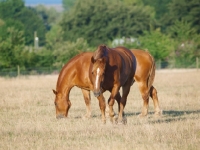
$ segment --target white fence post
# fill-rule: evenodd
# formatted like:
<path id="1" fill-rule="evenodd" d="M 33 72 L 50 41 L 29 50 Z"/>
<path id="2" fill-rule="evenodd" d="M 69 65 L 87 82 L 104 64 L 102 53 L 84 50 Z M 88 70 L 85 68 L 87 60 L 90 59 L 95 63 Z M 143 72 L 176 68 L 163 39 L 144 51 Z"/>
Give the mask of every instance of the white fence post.
<path id="1" fill-rule="evenodd" d="M 17 66 L 17 75 L 19 78 L 20 74 L 20 68 L 18 64 Z"/>

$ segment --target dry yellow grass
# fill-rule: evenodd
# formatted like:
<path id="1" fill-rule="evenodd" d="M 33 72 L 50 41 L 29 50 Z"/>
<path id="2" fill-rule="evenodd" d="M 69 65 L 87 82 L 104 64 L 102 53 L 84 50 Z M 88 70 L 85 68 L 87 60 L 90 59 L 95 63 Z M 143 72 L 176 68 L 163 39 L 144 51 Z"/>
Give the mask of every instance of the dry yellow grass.
<path id="1" fill-rule="evenodd" d="M 110 123 L 108 119 L 105 125 L 101 124 L 100 112 L 98 102 L 91 92 L 92 102 L 92 118 L 83 120 L 81 117 L 85 112 L 85 104 L 80 89 L 76 88 L 72 89 L 70 97 L 72 104 L 69 114 L 69 118 L 58 120 L 55 117 L 54 96 L 51 90 L 56 87 L 57 75 L 49 76 L 32 76 L 16 78 L 0 78 L 0 149 L 4 150 L 11 149 L 18 149 L 22 150 L 29 149 L 46 149 L 51 150 L 70 149 L 79 150 L 77 149 L 88 150 L 92 149 L 99 150 L 149 150 L 196 150 L 200 148 L 200 72 L 183 70 L 184 71 L 157 71 L 154 84 L 158 91 L 158 95 L 163 114 L 161 118 L 153 118 L 153 103 L 150 99 L 149 113 L 148 117 L 141 119 L 137 117 L 142 105 L 142 101 L 136 84 L 134 84 L 129 95 L 125 110 L 127 119 L 127 125 L 114 125 Z M 104 96 L 108 99 L 109 93 L 105 92 Z M 115 111 L 117 107 L 115 102 Z"/>

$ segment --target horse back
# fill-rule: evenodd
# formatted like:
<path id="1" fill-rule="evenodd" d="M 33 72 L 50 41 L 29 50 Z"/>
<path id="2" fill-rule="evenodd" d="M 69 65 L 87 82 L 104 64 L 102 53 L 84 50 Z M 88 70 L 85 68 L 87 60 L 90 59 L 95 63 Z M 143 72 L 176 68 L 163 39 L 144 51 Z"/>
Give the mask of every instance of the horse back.
<path id="1" fill-rule="evenodd" d="M 65 64 L 61 70 L 61 71 L 58 78 L 57 85 L 57 90 L 61 89 L 63 90 L 66 86 L 70 88 L 74 86 L 77 86 L 81 88 L 89 89 L 91 85 L 88 74 L 89 74 L 89 69 L 91 57 L 92 57 L 93 53 L 89 52 L 84 52 L 74 57 Z"/>
<path id="2" fill-rule="evenodd" d="M 110 49 L 108 53 L 109 56 L 110 57 L 108 58 L 113 60 L 109 60 L 110 66 L 116 66 L 117 70 L 121 71 L 119 72 L 115 71 L 116 75 L 117 73 L 119 74 L 119 78 L 122 85 L 126 82 L 128 78 L 133 78 L 134 74 L 135 74 L 136 66 L 136 61 L 135 57 L 132 52 L 128 49 L 124 47 L 115 47 L 117 48 Z"/>
<path id="3" fill-rule="evenodd" d="M 152 84 L 155 76 L 155 62 L 153 56 L 148 52 L 143 50 L 135 49 L 131 49 L 131 52 L 135 55 L 137 63 L 137 66 L 134 78 L 137 82 L 144 81 L 142 82 L 147 81 L 148 86 L 149 88 Z"/>

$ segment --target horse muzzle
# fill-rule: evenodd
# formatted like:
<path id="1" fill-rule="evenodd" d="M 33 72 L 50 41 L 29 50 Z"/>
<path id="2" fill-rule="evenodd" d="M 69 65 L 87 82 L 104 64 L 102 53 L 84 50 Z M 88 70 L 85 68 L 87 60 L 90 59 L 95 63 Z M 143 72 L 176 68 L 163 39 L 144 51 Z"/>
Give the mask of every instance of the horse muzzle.
<path id="1" fill-rule="evenodd" d="M 66 116 L 62 114 L 58 114 L 60 115 L 56 115 L 56 117 L 57 119 L 66 118 Z"/>
<path id="2" fill-rule="evenodd" d="M 102 91 L 95 91 L 93 92 L 95 97 L 96 97 L 100 96 L 101 92 Z"/>

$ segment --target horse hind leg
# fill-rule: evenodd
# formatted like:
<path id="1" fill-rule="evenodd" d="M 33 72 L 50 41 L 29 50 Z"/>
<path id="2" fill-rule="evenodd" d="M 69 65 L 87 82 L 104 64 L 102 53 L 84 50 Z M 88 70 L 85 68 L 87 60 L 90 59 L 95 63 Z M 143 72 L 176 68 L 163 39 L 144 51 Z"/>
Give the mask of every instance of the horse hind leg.
<path id="1" fill-rule="evenodd" d="M 148 112 L 149 100 L 149 92 L 148 87 L 147 87 L 145 82 L 141 82 L 137 85 L 139 85 L 139 89 L 142 96 L 143 102 L 142 111 L 139 115 L 140 117 L 144 117 L 147 116 Z"/>
<path id="2" fill-rule="evenodd" d="M 82 117 L 86 118 L 90 118 L 91 116 L 91 102 L 90 91 L 89 90 L 81 89 L 82 91 L 86 106 L 86 114 Z"/>
<path id="3" fill-rule="evenodd" d="M 155 113 L 153 113 L 157 116 L 159 116 L 163 113 L 162 112 L 160 108 L 158 99 L 157 95 L 157 91 L 154 86 L 151 86 L 150 91 L 150 97 L 152 98 L 154 105 Z"/>

